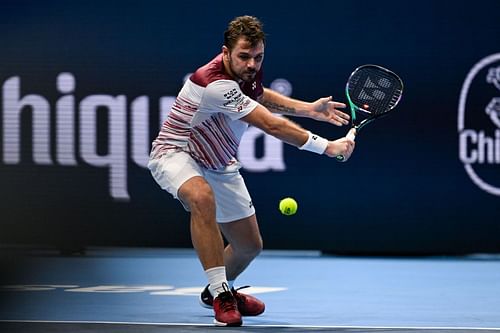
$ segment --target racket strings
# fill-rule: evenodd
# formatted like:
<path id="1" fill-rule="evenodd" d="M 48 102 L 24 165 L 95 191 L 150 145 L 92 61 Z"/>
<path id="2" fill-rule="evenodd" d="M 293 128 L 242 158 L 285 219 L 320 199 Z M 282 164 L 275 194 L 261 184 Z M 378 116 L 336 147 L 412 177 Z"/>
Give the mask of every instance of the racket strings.
<path id="1" fill-rule="evenodd" d="M 366 68 L 360 70 L 353 74 L 348 83 L 348 91 L 352 103 L 362 111 L 371 114 L 379 114 L 387 112 L 393 108 L 398 103 L 402 93 L 402 84 L 399 78 L 388 72 L 375 68 Z"/>
<path id="2" fill-rule="evenodd" d="M 397 105 L 400 99 L 402 94 L 402 90 L 398 89 L 399 90 L 396 90 L 392 96 L 391 100 L 389 104 L 389 105 L 391 109 Z"/>

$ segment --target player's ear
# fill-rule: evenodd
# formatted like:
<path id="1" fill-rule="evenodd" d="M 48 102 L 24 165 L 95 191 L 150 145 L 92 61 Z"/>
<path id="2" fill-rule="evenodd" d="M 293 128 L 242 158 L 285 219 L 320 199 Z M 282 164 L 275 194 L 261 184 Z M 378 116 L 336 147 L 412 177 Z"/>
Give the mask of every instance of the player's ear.
<path id="1" fill-rule="evenodd" d="M 228 61 L 229 59 L 229 50 L 227 46 L 223 45 L 222 47 L 222 51 L 224 60 Z"/>

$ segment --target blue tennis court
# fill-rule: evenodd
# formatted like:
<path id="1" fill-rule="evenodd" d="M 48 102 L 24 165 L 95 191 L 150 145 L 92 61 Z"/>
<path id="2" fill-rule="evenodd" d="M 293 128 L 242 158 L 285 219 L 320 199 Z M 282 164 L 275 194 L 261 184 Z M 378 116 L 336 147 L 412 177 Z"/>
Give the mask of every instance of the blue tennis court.
<path id="1" fill-rule="evenodd" d="M 257 317 L 245 317 L 242 328 L 217 328 L 212 325 L 213 312 L 198 305 L 198 296 L 205 284 L 205 278 L 195 253 L 186 249 L 89 248 L 83 256 L 61 256 L 55 251 L 31 251 L 13 259 L 5 255 L 11 268 L 4 278 L 0 289 L 2 300 L 0 312 L 1 327 L 10 332 L 52 332 L 56 331 L 91 332 L 135 331 L 139 332 L 174 331 L 189 331 L 203 329 L 245 332 L 262 331 L 395 331 L 500 330 L 500 259 L 494 256 L 391 258 L 326 256 L 316 251 L 264 251 L 237 281 L 237 285 L 252 285 L 246 292 L 258 295 L 266 304 L 266 313 Z"/>

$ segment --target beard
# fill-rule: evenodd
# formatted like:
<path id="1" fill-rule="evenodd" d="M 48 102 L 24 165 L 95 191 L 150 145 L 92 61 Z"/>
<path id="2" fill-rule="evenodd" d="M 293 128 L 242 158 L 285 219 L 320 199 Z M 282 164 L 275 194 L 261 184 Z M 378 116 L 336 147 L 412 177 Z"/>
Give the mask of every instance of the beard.
<path id="1" fill-rule="evenodd" d="M 241 79 L 246 82 L 250 82 L 254 80 L 257 72 L 255 71 L 257 70 L 247 70 L 243 72 L 241 76 Z"/>
<path id="2" fill-rule="evenodd" d="M 234 76 L 235 76 L 240 80 L 244 81 L 245 82 L 250 82 L 254 80 L 257 73 L 257 69 L 246 69 L 238 71 L 234 68 L 232 61 L 230 61 L 229 64 L 232 72 Z"/>

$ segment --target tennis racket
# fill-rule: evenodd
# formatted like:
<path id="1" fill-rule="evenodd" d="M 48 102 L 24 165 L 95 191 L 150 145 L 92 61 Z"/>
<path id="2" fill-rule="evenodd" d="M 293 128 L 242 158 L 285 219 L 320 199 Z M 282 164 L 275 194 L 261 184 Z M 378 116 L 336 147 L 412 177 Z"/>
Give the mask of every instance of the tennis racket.
<path id="1" fill-rule="evenodd" d="M 361 66 L 355 69 L 350 76 L 346 85 L 346 95 L 351 111 L 351 124 L 352 128 L 356 129 L 355 134 L 350 133 L 346 136 L 353 140 L 362 128 L 376 119 L 386 115 L 395 108 L 401 98 L 403 90 L 403 83 L 399 76 L 393 72 L 380 66 L 370 64 Z M 345 157 L 342 154 L 335 157 L 339 161 L 345 161 Z"/>

